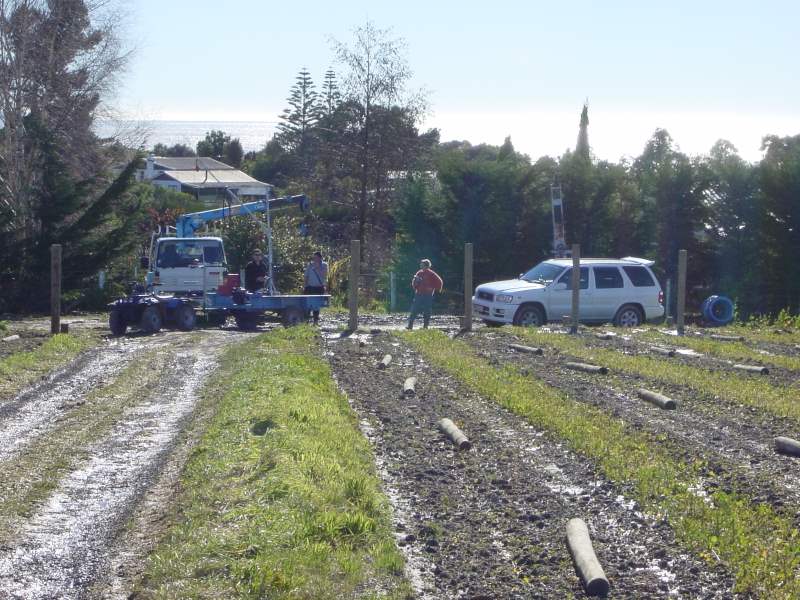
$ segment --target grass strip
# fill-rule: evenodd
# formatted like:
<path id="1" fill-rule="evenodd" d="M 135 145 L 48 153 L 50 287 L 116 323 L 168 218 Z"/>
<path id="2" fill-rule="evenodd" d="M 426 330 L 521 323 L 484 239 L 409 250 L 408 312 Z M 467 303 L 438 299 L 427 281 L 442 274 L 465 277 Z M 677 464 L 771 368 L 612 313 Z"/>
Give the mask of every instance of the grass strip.
<path id="1" fill-rule="evenodd" d="M 650 330 L 640 336 L 650 342 L 663 344 L 668 341 L 672 345 L 686 347 L 696 351 L 720 358 L 732 360 L 754 361 L 765 364 L 778 366 L 790 370 L 800 370 L 800 357 L 771 354 L 764 354 L 740 342 L 728 341 L 720 341 L 695 337 L 678 337 L 655 330 Z"/>
<path id="2" fill-rule="evenodd" d="M 98 343 L 99 339 L 96 335 L 86 333 L 78 334 L 58 334 L 53 336 L 40 346 L 32 350 L 12 354 L 0 360 L 0 400 L 7 398 L 43 375 L 67 363 L 84 350 Z"/>
<path id="3" fill-rule="evenodd" d="M 140 357 L 127 367 L 108 385 L 90 392 L 80 405 L 59 416 L 57 425 L 25 446 L 20 453 L 0 463 L 0 541 L 9 540 L 23 518 L 30 516 L 35 508 L 54 490 L 63 477 L 89 456 L 89 445 L 107 434 L 127 409 L 147 399 L 148 389 L 157 387 L 170 358 L 168 353 L 153 351 Z"/>
<path id="4" fill-rule="evenodd" d="M 469 345 L 459 340 L 452 340 L 440 332 L 424 331 L 400 334 L 432 363 L 483 395 L 566 441 L 574 450 L 592 460 L 611 481 L 633 485 L 637 499 L 648 512 L 667 518 L 682 543 L 712 563 L 718 555 L 735 573 L 737 591 L 773 598 L 796 598 L 800 592 L 800 581 L 797 577 L 800 564 L 800 538 L 790 519 L 776 513 L 768 505 L 753 505 L 745 498 L 735 494 L 716 492 L 709 496 L 698 493 L 699 465 L 689 464 L 673 459 L 660 445 L 657 436 L 630 429 L 623 422 L 588 404 L 575 401 L 559 390 L 537 379 L 524 376 L 512 367 L 494 368 L 478 357 Z"/>
<path id="5" fill-rule="evenodd" d="M 759 341 L 778 344 L 800 344 L 800 330 L 796 329 L 792 330 L 782 330 L 779 325 L 765 326 L 756 328 L 748 325 L 732 325 L 715 329 L 714 333 L 728 335 L 743 336 L 746 340 L 753 341 Z"/>
<path id="6" fill-rule="evenodd" d="M 773 414 L 800 422 L 800 388 L 775 386 L 768 381 L 751 376 L 734 374 L 728 371 L 719 372 L 647 355 L 627 355 L 616 350 L 594 347 L 587 347 L 581 338 L 560 334 L 549 333 L 529 328 L 515 328 L 514 333 L 528 342 L 556 348 L 577 358 L 602 365 L 626 374 L 639 375 L 660 382 L 688 387 L 699 393 L 732 402 L 736 402 L 763 410 Z"/>
<path id="7" fill-rule="evenodd" d="M 318 337 L 306 326 L 267 333 L 225 352 L 216 381 L 205 394 L 219 398 L 216 412 L 185 466 L 175 522 L 149 559 L 137 597 L 152 598 L 198 597 L 209 598 L 404 598 L 413 594 L 403 575 L 404 561 L 395 544 L 391 528 L 388 502 L 380 491 L 370 446 L 359 430 L 357 417 L 337 390 L 327 363 L 319 357 Z"/>

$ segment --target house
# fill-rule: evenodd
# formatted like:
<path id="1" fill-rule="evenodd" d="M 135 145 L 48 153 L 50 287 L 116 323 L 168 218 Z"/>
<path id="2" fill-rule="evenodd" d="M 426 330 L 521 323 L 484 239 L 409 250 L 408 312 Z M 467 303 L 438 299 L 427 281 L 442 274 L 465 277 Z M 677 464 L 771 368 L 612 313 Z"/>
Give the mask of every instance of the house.
<path id="1" fill-rule="evenodd" d="M 207 204 L 217 206 L 222 202 L 230 200 L 226 189 L 235 193 L 242 202 L 263 199 L 270 193 L 272 186 L 251 177 L 245 173 L 217 160 L 207 157 L 158 157 L 151 155 L 147 157 L 146 166 L 139 174 L 139 180 L 149 181 L 154 185 L 190 194 Z"/>

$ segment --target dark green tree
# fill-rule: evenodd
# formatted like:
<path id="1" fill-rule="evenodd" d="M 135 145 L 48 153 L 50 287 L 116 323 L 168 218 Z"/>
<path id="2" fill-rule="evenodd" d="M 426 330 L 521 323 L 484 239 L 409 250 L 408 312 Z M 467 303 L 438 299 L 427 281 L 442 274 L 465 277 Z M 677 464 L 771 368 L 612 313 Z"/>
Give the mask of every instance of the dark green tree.
<path id="1" fill-rule="evenodd" d="M 206 133 L 205 138 L 197 143 L 196 150 L 199 157 L 210 157 L 221 161 L 225 155 L 225 147 L 231 140 L 230 136 L 221 130 L 213 130 Z"/>
<path id="2" fill-rule="evenodd" d="M 238 138 L 234 138 L 224 145 L 224 161 L 225 163 L 238 169 L 242 166 L 244 156 L 244 152 L 241 144 Z"/>
<path id="3" fill-rule="evenodd" d="M 579 132 L 575 153 L 586 160 L 591 160 L 591 151 L 588 136 L 588 127 L 589 123 L 588 112 L 588 101 L 583 106 L 580 119 Z"/>
<path id="4" fill-rule="evenodd" d="M 319 111 L 322 116 L 330 116 L 338 107 L 342 100 L 336 75 L 332 69 L 328 69 L 325 74 L 321 93 L 319 96 Z"/>
<path id="5" fill-rule="evenodd" d="M 192 157 L 196 156 L 195 151 L 188 146 L 184 144 L 177 143 L 172 146 L 168 146 L 162 143 L 159 143 L 154 146 L 152 151 L 155 156 L 170 157 Z"/>
<path id="6" fill-rule="evenodd" d="M 277 128 L 277 136 L 282 146 L 296 157 L 299 174 L 306 175 L 310 172 L 313 159 L 312 154 L 314 150 L 316 134 L 315 128 L 319 120 L 320 114 L 320 107 L 318 103 L 318 96 L 311 76 L 307 69 L 303 68 L 296 77 L 296 81 L 290 92 L 288 100 L 289 107 L 284 110 Z"/>

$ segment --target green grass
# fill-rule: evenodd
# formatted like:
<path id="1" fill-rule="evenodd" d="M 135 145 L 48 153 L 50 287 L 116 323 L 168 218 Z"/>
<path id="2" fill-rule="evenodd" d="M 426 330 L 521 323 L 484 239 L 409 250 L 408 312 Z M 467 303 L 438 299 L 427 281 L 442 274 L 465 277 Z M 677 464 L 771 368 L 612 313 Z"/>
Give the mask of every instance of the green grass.
<path id="1" fill-rule="evenodd" d="M 788 388 L 775 386 L 765 379 L 750 375 L 740 375 L 729 372 L 718 372 L 648 355 L 626 355 L 616 350 L 587 347 L 582 339 L 567 335 L 550 333 L 528 328 L 514 328 L 514 333 L 529 343 L 556 348 L 574 357 L 599 364 L 622 373 L 642 376 L 663 383 L 685 386 L 703 395 L 764 410 L 772 414 L 800 422 L 800 389 L 796 384 Z"/>
<path id="2" fill-rule="evenodd" d="M 524 376 L 512 367 L 494 368 L 476 356 L 470 346 L 464 342 L 450 339 L 436 330 L 400 334 L 432 363 L 480 393 L 567 442 L 576 451 L 593 461 L 610 480 L 633 485 L 636 498 L 650 514 L 667 517 L 682 544 L 713 563 L 715 553 L 735 572 L 738 591 L 770 598 L 796 598 L 800 593 L 800 539 L 791 519 L 776 513 L 767 505 L 753 505 L 744 496 L 718 492 L 705 499 L 693 491 L 701 480 L 701 464 L 687 464 L 672 458 L 660 443 L 663 438 L 628 428 L 622 420 L 614 418 L 597 408 L 574 400 L 559 390 L 537 379 Z"/>
<path id="3" fill-rule="evenodd" d="M 715 329 L 713 333 L 725 335 L 730 335 L 743 336 L 746 340 L 767 342 L 781 344 L 800 344 L 800 330 L 796 329 L 786 331 L 781 329 L 780 324 L 769 326 L 765 325 L 757 328 L 749 325 L 733 325 Z M 781 333 L 775 332 L 780 329 Z"/>
<path id="4" fill-rule="evenodd" d="M 741 342 L 729 341 L 721 341 L 696 337 L 677 337 L 657 331 L 648 331 L 640 336 L 648 341 L 663 344 L 669 342 L 670 344 L 689 348 L 699 352 L 720 358 L 737 361 L 754 361 L 765 364 L 778 366 L 790 370 L 800 370 L 800 357 L 771 354 L 763 354 Z"/>
<path id="5" fill-rule="evenodd" d="M 388 503 L 380 491 L 371 450 L 345 397 L 336 390 L 328 364 L 319 358 L 318 339 L 309 327 L 298 327 L 265 334 L 227 352 L 216 384 L 206 392 L 209 399 L 218 397 L 216 412 L 185 466 L 175 524 L 150 557 L 138 597 L 163 598 L 405 598 L 412 593 L 403 575 L 404 561 L 393 540 Z"/>
<path id="6" fill-rule="evenodd" d="M 32 350 L 13 354 L 0 360 L 0 400 L 8 397 L 50 371 L 67 363 L 82 351 L 96 344 L 99 339 L 96 335 L 85 333 L 77 334 L 58 334 L 53 336 L 40 346 Z"/>

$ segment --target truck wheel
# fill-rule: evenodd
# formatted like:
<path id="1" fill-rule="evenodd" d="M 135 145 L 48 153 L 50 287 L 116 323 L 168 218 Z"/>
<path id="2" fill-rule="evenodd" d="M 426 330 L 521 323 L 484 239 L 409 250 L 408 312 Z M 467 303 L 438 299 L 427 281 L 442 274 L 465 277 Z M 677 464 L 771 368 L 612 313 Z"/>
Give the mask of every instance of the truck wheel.
<path id="1" fill-rule="evenodd" d="M 128 326 L 127 322 L 119 310 L 112 310 L 109 315 L 109 327 L 113 336 L 121 336 L 125 334 Z"/>
<path id="2" fill-rule="evenodd" d="M 194 309 L 190 306 L 185 304 L 177 307 L 175 318 L 177 326 L 181 331 L 190 331 L 195 328 L 196 317 Z"/>
<path id="3" fill-rule="evenodd" d="M 638 327 L 643 321 L 643 317 L 640 309 L 633 305 L 627 304 L 629 305 L 623 305 L 618 311 L 613 321 L 614 325 L 618 327 Z"/>
<path id="4" fill-rule="evenodd" d="M 155 333 L 161 330 L 162 324 L 162 319 L 158 306 L 150 305 L 145 308 L 140 319 L 139 328 L 146 333 Z"/>
<path id="5" fill-rule="evenodd" d="M 235 315 L 235 319 L 237 327 L 241 330 L 246 331 L 251 331 L 256 329 L 256 318 L 252 315 L 245 313 Z"/>
<path id="6" fill-rule="evenodd" d="M 215 311 L 210 311 L 206 313 L 206 320 L 208 325 L 214 327 L 219 327 L 224 326 L 227 319 L 227 315 L 222 311 L 217 310 Z"/>
<path id="7" fill-rule="evenodd" d="M 534 305 L 522 305 L 517 311 L 513 320 L 514 325 L 521 326 L 526 326 L 537 327 L 545 324 L 545 318 L 542 309 Z"/>
<path id="8" fill-rule="evenodd" d="M 281 313 L 282 324 L 286 327 L 290 327 L 302 324 L 305 320 L 303 311 L 298 307 L 288 307 Z"/>

